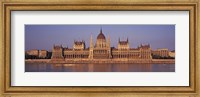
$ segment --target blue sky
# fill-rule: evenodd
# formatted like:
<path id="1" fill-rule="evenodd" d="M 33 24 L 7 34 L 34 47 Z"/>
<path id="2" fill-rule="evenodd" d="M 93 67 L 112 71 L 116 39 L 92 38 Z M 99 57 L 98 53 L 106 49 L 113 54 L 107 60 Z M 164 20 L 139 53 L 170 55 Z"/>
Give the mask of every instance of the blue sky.
<path id="1" fill-rule="evenodd" d="M 123 25 L 118 25 L 112 24 L 114 25 L 106 25 L 104 24 L 100 25 L 25 25 L 25 50 L 37 49 L 41 50 L 44 49 L 50 51 L 55 43 L 57 45 L 62 45 L 65 47 L 67 46 L 71 48 L 75 39 L 80 41 L 83 40 L 86 42 L 86 47 L 89 47 L 91 33 L 93 36 L 93 43 L 96 43 L 96 38 L 99 33 L 101 28 L 106 38 L 110 35 L 111 42 L 111 46 L 117 47 L 119 37 L 122 40 L 126 40 L 128 37 L 129 41 L 129 44 L 131 48 L 136 48 L 138 45 L 143 44 L 150 44 L 150 45 L 153 50 L 159 48 L 167 48 L 170 50 L 175 50 L 175 25 L 129 25 L 121 24 Z"/>

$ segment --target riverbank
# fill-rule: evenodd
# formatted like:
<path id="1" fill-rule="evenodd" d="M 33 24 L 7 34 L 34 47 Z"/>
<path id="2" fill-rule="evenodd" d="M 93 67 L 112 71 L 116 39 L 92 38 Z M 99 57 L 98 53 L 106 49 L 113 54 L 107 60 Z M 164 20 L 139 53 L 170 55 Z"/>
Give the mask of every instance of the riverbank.
<path id="1" fill-rule="evenodd" d="M 60 61 L 48 59 L 28 59 L 24 61 L 26 62 L 24 63 L 47 63 L 45 64 L 50 63 L 62 63 L 60 64 L 64 63 L 67 64 L 67 63 L 71 64 L 76 63 L 76 64 L 81 63 L 86 63 L 84 64 L 91 63 L 123 63 L 121 64 L 125 63 L 123 64 L 128 63 L 139 63 L 137 64 L 141 63 L 154 64 L 175 64 L 175 59 L 91 59 L 93 60 L 87 59 L 67 59 Z"/>

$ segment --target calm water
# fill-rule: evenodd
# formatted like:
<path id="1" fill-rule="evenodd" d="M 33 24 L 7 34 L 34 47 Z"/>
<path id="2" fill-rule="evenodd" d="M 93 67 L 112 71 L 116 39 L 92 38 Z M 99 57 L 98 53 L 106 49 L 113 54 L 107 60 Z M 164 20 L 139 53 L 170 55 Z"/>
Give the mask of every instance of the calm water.
<path id="1" fill-rule="evenodd" d="M 175 64 L 26 64 L 25 67 L 25 72 L 175 72 Z"/>

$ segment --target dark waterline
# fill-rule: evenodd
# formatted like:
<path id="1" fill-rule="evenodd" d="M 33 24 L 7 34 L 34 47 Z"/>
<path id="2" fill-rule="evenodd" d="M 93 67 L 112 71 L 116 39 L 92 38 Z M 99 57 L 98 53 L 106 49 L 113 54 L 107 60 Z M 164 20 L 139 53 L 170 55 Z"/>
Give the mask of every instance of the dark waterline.
<path id="1" fill-rule="evenodd" d="M 25 72 L 175 72 L 175 64 L 25 64 Z"/>

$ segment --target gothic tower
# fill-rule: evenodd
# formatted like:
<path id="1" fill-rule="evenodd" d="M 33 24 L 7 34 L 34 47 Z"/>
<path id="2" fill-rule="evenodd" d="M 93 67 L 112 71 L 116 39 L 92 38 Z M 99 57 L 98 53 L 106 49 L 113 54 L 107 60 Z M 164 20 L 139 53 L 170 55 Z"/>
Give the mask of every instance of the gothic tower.
<path id="1" fill-rule="evenodd" d="M 109 56 L 109 58 L 112 58 L 111 53 L 110 40 L 110 36 L 108 34 L 107 44 L 108 45 L 106 45 L 108 50 Z"/>
<path id="2" fill-rule="evenodd" d="M 91 34 L 90 42 L 89 55 L 89 59 L 93 59 L 93 47 L 94 49 L 93 43 L 93 39 Z"/>
<path id="3" fill-rule="evenodd" d="M 110 48 L 110 36 L 108 34 L 107 44 L 107 48 Z"/>

